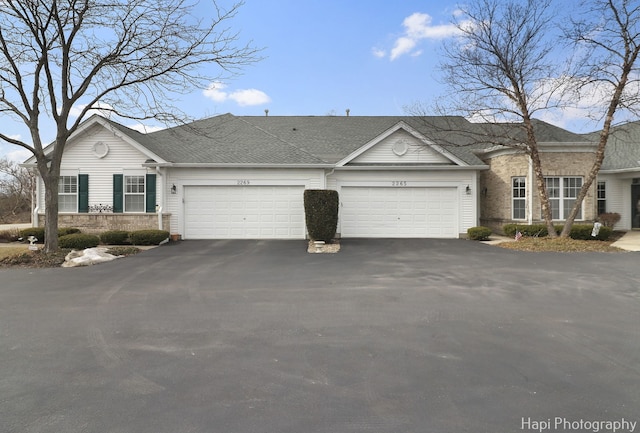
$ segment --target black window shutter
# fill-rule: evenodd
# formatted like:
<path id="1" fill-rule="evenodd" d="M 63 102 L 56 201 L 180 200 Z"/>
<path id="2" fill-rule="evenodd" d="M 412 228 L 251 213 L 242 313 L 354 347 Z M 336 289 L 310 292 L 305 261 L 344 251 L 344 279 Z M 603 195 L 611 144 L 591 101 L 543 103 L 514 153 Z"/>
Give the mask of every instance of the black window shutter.
<path id="1" fill-rule="evenodd" d="M 146 200 L 146 213 L 156 213 L 156 174 L 147 174 L 145 182 Z"/>
<path id="2" fill-rule="evenodd" d="M 113 213 L 123 213 L 123 174 L 113 174 Z"/>
<path id="3" fill-rule="evenodd" d="M 78 213 L 88 213 L 88 209 L 89 193 L 88 189 L 89 187 L 88 178 L 89 174 L 78 174 Z"/>

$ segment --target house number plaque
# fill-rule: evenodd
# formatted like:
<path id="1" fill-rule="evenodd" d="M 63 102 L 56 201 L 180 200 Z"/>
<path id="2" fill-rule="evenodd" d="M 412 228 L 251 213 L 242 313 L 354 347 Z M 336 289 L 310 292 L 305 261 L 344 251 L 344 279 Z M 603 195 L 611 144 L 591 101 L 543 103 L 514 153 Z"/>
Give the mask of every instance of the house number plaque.
<path id="1" fill-rule="evenodd" d="M 402 187 L 407 186 L 407 181 L 403 181 L 397 180 L 399 181 L 392 181 L 391 184 L 392 187 Z"/>
<path id="2" fill-rule="evenodd" d="M 250 181 L 249 180 L 239 179 L 241 180 L 237 180 L 237 185 L 250 185 Z"/>

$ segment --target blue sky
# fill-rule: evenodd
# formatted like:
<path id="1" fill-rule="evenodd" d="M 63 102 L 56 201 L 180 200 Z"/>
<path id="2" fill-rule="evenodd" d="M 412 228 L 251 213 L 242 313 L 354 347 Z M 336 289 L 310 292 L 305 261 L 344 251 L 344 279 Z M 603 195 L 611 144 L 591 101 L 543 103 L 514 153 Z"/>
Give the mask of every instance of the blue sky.
<path id="1" fill-rule="evenodd" d="M 270 115 L 344 115 L 347 108 L 351 115 L 404 115 L 408 106 L 418 102 L 428 104 L 444 91 L 438 80 L 437 62 L 443 38 L 451 37 L 454 30 L 450 23 L 456 8 L 456 1 L 403 0 L 396 2 L 385 0 L 302 0 L 248 0 L 229 24 L 240 33 L 240 42 L 252 41 L 256 46 L 263 47 L 264 60 L 245 68 L 240 76 L 212 85 L 208 91 L 195 91 L 181 99 L 179 106 L 195 119 L 229 112 L 238 115 L 264 115 L 267 108 Z M 0 143 L 0 156 L 8 156 L 16 161 L 31 156 L 19 147 Z M 3 127 L 9 135 L 27 137 L 26 131 L 18 124 L 3 119 Z M 43 131 L 43 140 L 47 142 L 53 140 L 53 131 Z M 136 125 L 124 119 L 123 124 L 132 127 Z M 148 127 L 161 127 L 147 122 Z"/>

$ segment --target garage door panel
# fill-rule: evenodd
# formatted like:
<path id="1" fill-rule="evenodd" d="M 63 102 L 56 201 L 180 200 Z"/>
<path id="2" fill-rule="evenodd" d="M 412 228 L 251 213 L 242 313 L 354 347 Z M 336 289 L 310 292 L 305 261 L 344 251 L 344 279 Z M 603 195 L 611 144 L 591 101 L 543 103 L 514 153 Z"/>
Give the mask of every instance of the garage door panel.
<path id="1" fill-rule="evenodd" d="M 458 236 L 457 221 L 457 189 L 452 187 L 399 188 L 377 187 L 343 187 L 341 193 L 341 211 L 340 218 L 342 237 L 442 237 L 449 238 Z"/>
<path id="2" fill-rule="evenodd" d="M 302 239 L 305 235 L 303 197 L 304 188 L 299 186 L 186 186 L 185 191 L 185 239 L 291 238 Z"/>

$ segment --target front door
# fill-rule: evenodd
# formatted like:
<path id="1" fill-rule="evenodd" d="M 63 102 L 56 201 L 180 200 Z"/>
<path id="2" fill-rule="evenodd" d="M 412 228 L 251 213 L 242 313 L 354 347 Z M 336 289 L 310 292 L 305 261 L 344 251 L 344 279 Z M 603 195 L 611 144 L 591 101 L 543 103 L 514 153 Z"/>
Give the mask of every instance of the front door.
<path id="1" fill-rule="evenodd" d="M 640 184 L 631 184 L 631 204 L 632 228 L 640 228 Z"/>

